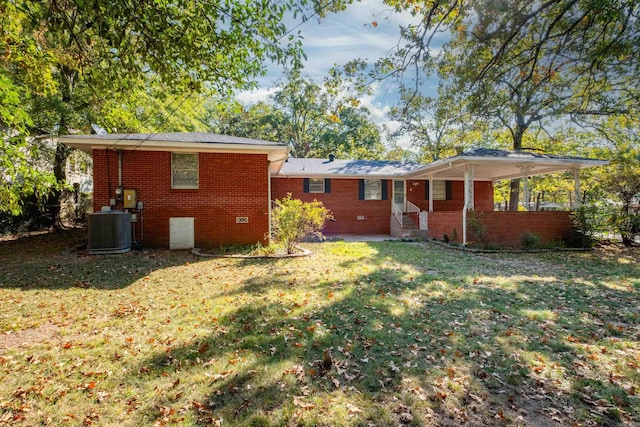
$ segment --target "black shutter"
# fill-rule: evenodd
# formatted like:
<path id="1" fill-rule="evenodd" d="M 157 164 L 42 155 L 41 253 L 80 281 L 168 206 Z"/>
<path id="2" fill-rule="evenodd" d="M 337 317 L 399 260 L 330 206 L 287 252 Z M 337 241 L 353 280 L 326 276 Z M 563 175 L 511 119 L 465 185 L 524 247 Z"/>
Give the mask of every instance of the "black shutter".
<path id="1" fill-rule="evenodd" d="M 309 178 L 304 178 L 303 181 L 303 193 L 309 193 Z"/>
<path id="2" fill-rule="evenodd" d="M 360 179 L 359 182 L 359 200 L 364 200 L 365 192 L 365 183 L 364 179 Z"/>
<path id="3" fill-rule="evenodd" d="M 383 180 L 385 179 L 381 180 L 381 199 L 383 200 L 387 200 L 388 198 L 388 186 L 387 184 L 388 180 Z"/>
<path id="4" fill-rule="evenodd" d="M 324 183 L 324 192 L 327 193 L 331 193 L 331 179 L 327 178 L 325 178 Z"/>
<path id="5" fill-rule="evenodd" d="M 447 180 L 445 184 L 446 194 L 446 200 L 452 200 L 452 181 Z"/>
<path id="6" fill-rule="evenodd" d="M 425 200 L 429 200 L 430 192 L 430 182 L 429 180 L 425 180 Z"/>

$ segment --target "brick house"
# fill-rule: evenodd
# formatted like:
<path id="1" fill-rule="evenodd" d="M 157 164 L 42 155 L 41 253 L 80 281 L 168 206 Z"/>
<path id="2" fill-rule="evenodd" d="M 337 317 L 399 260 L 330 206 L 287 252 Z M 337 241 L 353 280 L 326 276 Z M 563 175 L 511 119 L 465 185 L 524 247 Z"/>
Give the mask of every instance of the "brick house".
<path id="1" fill-rule="evenodd" d="M 201 247 L 217 247 L 221 245 L 267 243 L 270 232 L 271 201 L 288 195 L 307 201 L 318 200 L 331 210 L 335 219 L 327 224 L 324 232 L 328 235 L 375 235 L 441 237 L 445 235 L 464 244 L 474 240 L 472 230 L 468 230 L 470 216 L 486 225 L 488 239 L 506 245 L 518 245 L 523 232 L 536 233 L 546 242 L 558 241 L 572 227 L 569 212 L 494 212 L 493 183 L 499 179 L 524 178 L 524 201 L 528 202 L 528 176 L 572 170 L 579 193 L 579 169 L 606 164 L 598 160 L 486 149 L 476 149 L 426 165 L 385 161 L 288 158 L 288 146 L 272 142 L 205 133 L 164 133 L 160 134 L 120 134 L 61 136 L 61 142 L 93 155 L 94 211 L 129 211 L 133 216 L 132 239 L 143 246 L 178 248 Z"/>

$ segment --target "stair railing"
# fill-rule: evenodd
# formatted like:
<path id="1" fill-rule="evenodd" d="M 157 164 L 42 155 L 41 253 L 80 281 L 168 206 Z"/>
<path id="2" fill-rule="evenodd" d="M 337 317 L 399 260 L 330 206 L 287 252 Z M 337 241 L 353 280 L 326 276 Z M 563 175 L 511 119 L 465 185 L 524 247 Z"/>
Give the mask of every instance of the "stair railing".
<path id="1" fill-rule="evenodd" d="M 409 201 L 407 201 L 407 207 L 406 212 L 409 213 L 420 213 L 421 211 L 421 209 L 416 205 Z"/>
<path id="2" fill-rule="evenodd" d="M 392 216 L 396 218 L 402 228 L 403 225 L 403 211 L 402 206 L 394 202 L 392 202 Z"/>

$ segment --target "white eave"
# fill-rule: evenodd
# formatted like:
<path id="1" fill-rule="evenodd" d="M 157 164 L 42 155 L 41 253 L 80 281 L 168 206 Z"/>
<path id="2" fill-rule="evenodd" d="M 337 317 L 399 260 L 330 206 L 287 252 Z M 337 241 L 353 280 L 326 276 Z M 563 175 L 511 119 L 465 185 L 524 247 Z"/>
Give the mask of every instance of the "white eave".
<path id="1" fill-rule="evenodd" d="M 169 134 L 117 134 L 95 135 L 71 135 L 59 137 L 59 142 L 90 154 L 96 149 L 100 150 L 149 151 L 164 151 L 186 153 L 229 153 L 252 154 L 266 154 L 268 159 L 271 173 L 277 173 L 288 156 L 289 149 L 286 145 L 265 141 L 234 137 L 224 135 L 197 133 L 171 133 Z"/>
<path id="2" fill-rule="evenodd" d="M 579 169 L 606 165 L 609 161 L 567 157 L 533 157 L 525 155 L 520 156 L 516 153 L 507 157 L 476 156 L 464 155 L 443 159 L 421 167 L 405 175 L 406 179 L 426 179 L 430 178 L 442 180 L 463 180 L 466 166 L 473 165 L 474 181 L 494 181 L 521 178 L 526 168 L 528 176 L 541 175 Z"/>

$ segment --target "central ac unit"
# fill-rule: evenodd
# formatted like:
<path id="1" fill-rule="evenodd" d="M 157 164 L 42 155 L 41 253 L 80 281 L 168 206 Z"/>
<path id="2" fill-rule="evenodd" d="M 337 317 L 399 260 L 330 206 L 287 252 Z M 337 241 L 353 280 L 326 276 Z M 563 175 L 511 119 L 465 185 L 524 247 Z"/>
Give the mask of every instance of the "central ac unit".
<path id="1" fill-rule="evenodd" d="M 131 248 L 131 215 L 127 212 L 113 211 L 92 213 L 88 215 L 88 244 L 87 249 L 90 254 L 112 254 L 128 252 Z"/>

